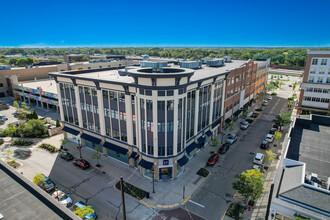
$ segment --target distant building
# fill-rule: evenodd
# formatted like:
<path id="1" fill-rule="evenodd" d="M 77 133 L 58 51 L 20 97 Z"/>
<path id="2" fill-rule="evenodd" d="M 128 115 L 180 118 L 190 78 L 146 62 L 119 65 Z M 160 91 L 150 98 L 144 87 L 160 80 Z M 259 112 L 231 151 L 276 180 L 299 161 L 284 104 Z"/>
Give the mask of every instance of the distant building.
<path id="1" fill-rule="evenodd" d="M 330 107 L 330 50 L 311 50 L 307 52 L 307 56 L 306 63 L 301 89 L 298 106 L 298 113 L 303 114 L 317 113 L 318 114 L 328 114 Z"/>
<path id="2" fill-rule="evenodd" d="M 310 219 L 317 220 L 330 219 L 330 171 L 329 167 L 330 163 L 330 153 L 329 149 L 330 137 L 330 117 L 315 115 L 311 115 L 307 118 L 296 118 L 293 125 L 290 129 L 287 145 L 283 157 L 282 167 L 278 166 L 274 183 L 274 188 L 270 208 L 270 216 L 266 219 L 276 220 L 297 219 L 298 216 L 302 219 Z"/>
<path id="3" fill-rule="evenodd" d="M 71 63 L 83 58 L 84 57 L 89 57 L 89 55 L 83 54 L 67 54 L 69 55 L 64 55 L 64 62 L 69 63 Z"/>

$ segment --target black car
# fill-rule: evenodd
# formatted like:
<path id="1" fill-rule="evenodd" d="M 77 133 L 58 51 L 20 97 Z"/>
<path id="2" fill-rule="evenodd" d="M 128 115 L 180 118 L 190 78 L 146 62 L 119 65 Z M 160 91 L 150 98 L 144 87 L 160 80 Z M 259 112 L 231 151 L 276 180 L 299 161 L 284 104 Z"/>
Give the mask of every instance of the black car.
<path id="1" fill-rule="evenodd" d="M 73 157 L 70 153 L 66 152 L 64 152 L 60 154 L 60 156 L 61 158 L 66 160 L 69 161 L 73 159 Z"/>
<path id="2" fill-rule="evenodd" d="M 267 141 L 263 141 L 260 146 L 260 148 L 264 149 L 268 149 L 269 147 L 269 142 Z"/>
<path id="3" fill-rule="evenodd" d="M 230 146 L 231 145 L 226 143 L 224 144 L 219 148 L 218 153 L 223 154 L 224 154 L 229 150 Z"/>
<path id="4" fill-rule="evenodd" d="M 275 128 L 271 128 L 269 132 L 269 134 L 273 134 L 274 136 L 275 132 L 276 131 L 278 130 Z"/>

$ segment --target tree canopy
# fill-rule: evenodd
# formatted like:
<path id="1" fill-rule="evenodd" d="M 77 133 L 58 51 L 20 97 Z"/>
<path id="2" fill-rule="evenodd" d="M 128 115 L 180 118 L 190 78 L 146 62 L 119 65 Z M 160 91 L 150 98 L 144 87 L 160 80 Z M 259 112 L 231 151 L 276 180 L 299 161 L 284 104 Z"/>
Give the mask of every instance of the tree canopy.
<path id="1" fill-rule="evenodd" d="M 280 129 L 284 126 L 285 126 L 291 123 L 291 112 L 286 112 L 288 113 L 282 113 L 279 115 L 277 115 L 273 121 L 277 127 L 280 127 Z"/>
<path id="2" fill-rule="evenodd" d="M 251 197 L 251 200 L 255 201 L 256 200 L 261 197 L 261 196 L 263 189 L 263 181 L 262 177 L 263 175 L 264 174 L 260 173 L 259 169 L 251 169 L 241 173 L 240 175 L 236 175 L 235 178 L 239 180 L 233 183 L 233 189 L 237 190 L 240 194 L 246 198 Z"/>

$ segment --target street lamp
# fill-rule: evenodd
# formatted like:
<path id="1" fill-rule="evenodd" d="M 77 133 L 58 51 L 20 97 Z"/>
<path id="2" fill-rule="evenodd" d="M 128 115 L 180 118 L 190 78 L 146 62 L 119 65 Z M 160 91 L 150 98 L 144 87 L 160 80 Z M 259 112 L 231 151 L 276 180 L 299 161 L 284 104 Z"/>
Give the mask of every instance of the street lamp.
<path id="1" fill-rule="evenodd" d="M 153 173 L 152 181 L 153 185 L 153 193 L 155 193 L 154 186 L 155 174 L 154 169 L 154 165 L 151 169 Z"/>
<path id="2" fill-rule="evenodd" d="M 82 159 L 82 156 L 81 151 L 82 145 L 80 144 L 80 140 L 78 140 L 78 144 L 77 148 L 79 151 L 80 155 L 80 159 Z"/>

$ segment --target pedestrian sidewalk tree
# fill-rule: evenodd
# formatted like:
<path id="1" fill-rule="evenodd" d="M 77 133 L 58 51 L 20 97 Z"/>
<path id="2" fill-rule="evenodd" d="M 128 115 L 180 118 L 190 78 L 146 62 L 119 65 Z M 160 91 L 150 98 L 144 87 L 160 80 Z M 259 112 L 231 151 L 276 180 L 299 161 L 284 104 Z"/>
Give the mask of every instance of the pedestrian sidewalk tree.
<path id="1" fill-rule="evenodd" d="M 29 110 L 29 108 L 24 101 L 23 103 L 22 101 L 21 106 L 24 110 Z"/>
<path id="2" fill-rule="evenodd" d="M 15 109 L 18 110 L 20 108 L 19 103 L 16 101 L 13 102 L 13 107 L 17 108 Z"/>
<path id="3" fill-rule="evenodd" d="M 85 219 L 85 216 L 89 215 L 93 213 L 94 213 L 94 211 L 91 206 L 85 206 L 81 207 L 77 207 L 76 210 L 73 211 L 74 213 L 80 217 L 80 218 Z"/>
<path id="4" fill-rule="evenodd" d="M 293 92 L 295 90 L 297 83 L 295 81 L 292 86 Z"/>
<path id="5" fill-rule="evenodd" d="M 99 161 L 100 159 L 102 154 L 100 152 L 100 148 L 98 147 L 95 148 L 96 151 L 95 152 L 91 154 L 91 158 L 94 159 L 98 160 L 97 161 L 97 165 L 95 165 L 99 167 L 100 166 Z"/>
<path id="6" fill-rule="evenodd" d="M 251 169 L 241 173 L 240 175 L 236 175 L 235 178 L 239 180 L 233 183 L 233 189 L 246 198 L 252 197 L 251 198 L 251 200 L 255 201 L 256 200 L 261 197 L 261 196 L 263 189 L 263 182 L 264 180 L 262 178 L 263 174 L 262 173 L 261 174 L 259 169 Z"/>
<path id="7" fill-rule="evenodd" d="M 231 122 L 229 125 L 229 128 L 231 132 L 235 129 L 235 122 Z"/>
<path id="8" fill-rule="evenodd" d="M 270 150 L 267 151 L 266 149 L 266 155 L 265 156 L 264 163 L 265 165 L 269 165 L 270 161 L 274 160 L 275 156 L 275 154 Z"/>
<path id="9" fill-rule="evenodd" d="M 218 138 L 214 137 L 212 140 L 211 146 L 212 145 L 214 147 L 218 146 L 219 144 Z"/>
<path id="10" fill-rule="evenodd" d="M 60 123 L 58 118 L 57 117 L 56 123 L 56 127 L 60 127 L 61 125 L 61 123 Z"/>
<path id="11" fill-rule="evenodd" d="M 37 185 L 39 185 L 42 180 L 43 182 L 44 177 L 43 174 L 39 173 L 36 173 L 36 174 L 33 179 L 33 183 Z"/>
<path id="12" fill-rule="evenodd" d="M 285 126 L 291 123 L 291 112 L 286 112 L 288 113 L 282 113 L 279 115 L 277 115 L 273 121 L 278 128 L 279 126 L 280 130 L 281 130 L 283 126 Z"/>
<path id="13" fill-rule="evenodd" d="M 248 108 L 244 107 L 243 106 L 243 110 L 241 118 L 244 119 L 246 119 L 248 114 Z"/>

